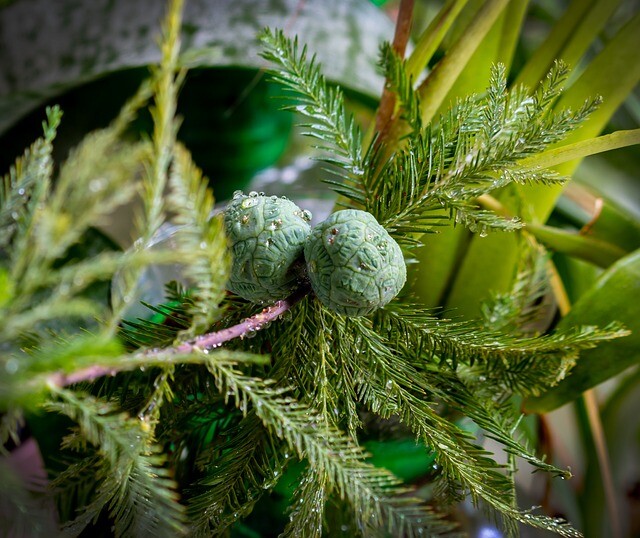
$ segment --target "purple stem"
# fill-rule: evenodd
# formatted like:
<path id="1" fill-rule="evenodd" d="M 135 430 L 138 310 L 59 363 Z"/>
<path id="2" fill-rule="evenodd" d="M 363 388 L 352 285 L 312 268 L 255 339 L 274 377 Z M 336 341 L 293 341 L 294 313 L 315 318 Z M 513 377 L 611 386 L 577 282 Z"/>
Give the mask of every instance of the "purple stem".
<path id="1" fill-rule="evenodd" d="M 156 349 L 143 352 L 138 356 L 152 358 L 156 356 L 172 354 L 187 354 L 197 351 L 213 349 L 228 341 L 262 329 L 269 323 L 275 320 L 290 309 L 307 295 L 311 288 L 307 285 L 302 285 L 290 297 L 278 301 L 272 305 L 263 309 L 260 313 L 248 318 L 237 324 L 219 331 L 205 334 L 171 348 Z M 125 364 L 105 367 L 95 365 L 84 368 L 68 374 L 59 372 L 49 376 L 49 384 L 59 388 L 82 382 L 90 382 L 105 376 L 113 376 L 122 371 L 131 369 L 131 364 Z"/>
<path id="2" fill-rule="evenodd" d="M 301 300 L 311 289 L 307 286 L 302 286 L 286 299 L 280 300 L 270 306 L 265 308 L 259 313 L 231 327 L 215 332 L 206 334 L 199 336 L 192 340 L 183 343 L 174 348 L 175 352 L 182 353 L 187 353 L 197 350 L 210 349 L 218 347 L 223 343 L 239 337 L 243 337 L 248 333 L 260 330 L 267 324 L 275 320 Z M 161 350 L 162 354 L 168 350 Z"/>

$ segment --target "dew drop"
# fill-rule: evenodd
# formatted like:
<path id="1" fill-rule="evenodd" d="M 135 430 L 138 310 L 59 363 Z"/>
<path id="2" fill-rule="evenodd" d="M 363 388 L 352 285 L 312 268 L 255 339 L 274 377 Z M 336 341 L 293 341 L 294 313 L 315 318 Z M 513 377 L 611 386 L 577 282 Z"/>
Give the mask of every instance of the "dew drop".
<path id="1" fill-rule="evenodd" d="M 15 358 L 10 358 L 5 364 L 5 369 L 7 373 L 11 375 L 15 374 L 18 370 L 19 366 L 19 361 Z"/>
<path id="2" fill-rule="evenodd" d="M 253 329 L 248 329 L 244 334 L 245 337 L 248 338 L 253 338 L 257 335 L 257 331 Z"/>
<path id="3" fill-rule="evenodd" d="M 99 192 L 104 189 L 104 184 L 103 180 L 99 179 L 93 179 L 89 184 L 89 189 L 90 191 L 95 193 Z"/>

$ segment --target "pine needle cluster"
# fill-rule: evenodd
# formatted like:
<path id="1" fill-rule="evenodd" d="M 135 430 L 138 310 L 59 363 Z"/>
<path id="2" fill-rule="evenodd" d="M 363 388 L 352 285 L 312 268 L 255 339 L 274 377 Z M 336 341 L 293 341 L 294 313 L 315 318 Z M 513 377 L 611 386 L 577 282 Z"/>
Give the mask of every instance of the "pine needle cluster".
<path id="1" fill-rule="evenodd" d="M 565 478 L 571 474 L 544 461 L 523 440 L 511 396 L 535 394 L 558 382 L 572 366 L 580 351 L 625 334 L 619 326 L 587 327 L 564 333 L 539 334 L 522 329 L 534 318 L 544 260 L 534 252 L 511 295 L 496 298 L 477 323 L 452 321 L 401 298 L 368 317 L 353 319 L 330 312 L 308 293 L 278 319 L 223 345 L 197 346 L 200 333 L 227 328 L 256 313 L 256 307 L 225 294 L 229 264 L 226 241 L 219 218 L 210 218 L 215 199 L 186 149 L 177 142 L 176 98 L 185 73 L 178 66 L 181 1 L 174 0 L 163 30 L 162 61 L 110 127 L 88 136 L 56 172 L 51 149 L 62 112 L 49 108 L 43 134 L 0 182 L 0 369 L 1 439 L 18 441 L 21 421 L 60 414 L 70 421 L 55 457 L 66 464 L 49 484 L 63 529 L 71 536 L 107 528 L 117 536 L 217 536 L 239 526 L 261 504 L 282 496 L 288 508 L 282 536 L 314 537 L 346 530 L 352 536 L 449 536 L 456 532 L 449 508 L 467 495 L 501 522 L 508 534 L 517 535 L 520 522 L 568 536 L 580 535 L 566 523 L 518 507 L 515 491 L 516 457 L 540 470 Z M 538 89 L 507 89 L 504 68 L 495 67 L 487 93 L 462 100 L 431 125 L 421 125 L 418 100 L 402 61 L 385 45 L 381 61 L 408 132 L 393 151 L 375 142 L 365 149 L 358 125 L 347 113 L 341 92 L 327 84 L 315 60 L 282 32 L 264 32 L 265 57 L 274 62 L 273 78 L 296 94 L 296 109 L 336 175 L 326 182 L 341 195 L 343 205 L 369 210 L 409 254 L 419 237 L 451 219 L 478 232 L 518 229 L 522 224 L 479 208 L 477 197 L 513 183 L 554 183 L 562 180 L 552 172 L 519 164 L 574 130 L 597 104 L 591 100 L 575 112 L 554 109 L 567 69 L 558 63 Z M 395 437 L 411 437 L 436 459 L 428 491 L 414 490 L 385 469 L 372 464 L 363 442 L 376 433 L 364 424 L 396 423 Z M 137 196 L 144 201 L 135 232 L 141 238 L 129 251 L 107 250 L 81 258 L 69 251 L 115 210 Z M 146 266 L 159 263 L 181 263 L 190 286 L 169 285 L 169 303 L 151 307 L 162 321 L 124 320 L 124 312 L 137 298 L 139 278 Z M 32 499 L 9 467 L 3 466 L 0 500 L 16 528 L 24 524 Z M 123 142 L 123 131 L 150 98 L 154 129 L 149 141 Z M 145 249 L 157 229 L 168 222 L 180 226 L 172 249 Z M 119 274 L 123 293 L 110 304 L 93 291 Z M 510 457 L 507 466 L 480 446 L 483 434 L 499 442 Z M 476 427 L 462 428 L 455 419 L 466 416 Z M 286 492 L 286 480 L 296 485 Z"/>

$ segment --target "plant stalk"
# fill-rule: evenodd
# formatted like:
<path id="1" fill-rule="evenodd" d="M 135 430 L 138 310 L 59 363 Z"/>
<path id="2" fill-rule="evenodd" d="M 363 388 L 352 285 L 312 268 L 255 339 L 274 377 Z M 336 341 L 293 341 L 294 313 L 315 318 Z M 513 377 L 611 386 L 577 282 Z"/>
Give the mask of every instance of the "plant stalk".
<path id="1" fill-rule="evenodd" d="M 199 351 L 208 351 L 219 347 L 224 343 L 237 338 L 243 338 L 264 328 L 270 323 L 276 320 L 311 292 L 308 284 L 300 286 L 289 298 L 280 300 L 256 314 L 233 326 L 215 332 L 207 333 L 172 347 L 167 348 L 147 350 L 134 354 L 134 358 L 145 359 L 170 355 L 185 355 Z M 142 364 L 138 361 L 126 361 L 121 364 L 106 366 L 94 365 L 69 373 L 57 372 L 49 376 L 47 380 L 47 385 L 59 388 L 82 382 L 92 382 L 101 377 L 110 376 L 139 367 Z"/>
<path id="2" fill-rule="evenodd" d="M 414 6 L 414 0 L 401 0 L 397 19 L 392 47 L 398 56 L 404 57 L 410 36 Z M 377 145 L 382 145 L 388 136 L 390 125 L 392 122 L 396 106 L 396 101 L 395 94 L 388 87 L 386 82 L 377 112 L 375 124 L 376 126 L 376 131 L 379 135 L 376 142 Z"/>

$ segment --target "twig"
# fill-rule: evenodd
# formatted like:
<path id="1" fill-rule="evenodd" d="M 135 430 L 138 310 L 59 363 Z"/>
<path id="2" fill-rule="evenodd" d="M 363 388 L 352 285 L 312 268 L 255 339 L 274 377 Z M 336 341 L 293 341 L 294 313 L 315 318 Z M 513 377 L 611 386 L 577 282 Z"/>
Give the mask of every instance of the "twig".
<path id="1" fill-rule="evenodd" d="M 259 313 L 249 318 L 247 318 L 238 324 L 220 331 L 205 334 L 183 343 L 172 349 L 177 353 L 186 354 L 197 350 L 210 349 L 218 347 L 223 343 L 239 337 L 241 338 L 248 334 L 262 329 L 266 324 L 275 320 L 291 308 L 309 293 L 310 289 L 307 285 L 303 285 L 290 296 L 264 309 Z M 157 352 L 150 351 L 145 354 L 147 356 L 160 353 L 164 354 L 168 350 L 164 349 Z"/>
<path id="2" fill-rule="evenodd" d="M 404 57 L 410 34 L 414 4 L 414 0 L 401 0 L 399 11 L 396 23 L 394 38 L 392 45 L 393 49 L 400 57 Z M 376 131 L 379 135 L 376 143 L 381 144 L 386 138 L 392 121 L 396 103 L 395 94 L 389 90 L 386 84 L 385 85 L 376 117 Z"/>
<path id="3" fill-rule="evenodd" d="M 142 359 L 150 359 L 178 354 L 183 355 L 205 350 L 209 350 L 219 347 L 224 343 L 237 338 L 242 338 L 247 335 L 263 329 L 269 323 L 276 320 L 301 300 L 310 292 L 309 284 L 304 284 L 286 299 L 280 300 L 256 314 L 233 326 L 218 331 L 205 334 L 172 347 L 148 350 L 135 354 L 133 358 Z M 113 376 L 121 372 L 135 368 L 141 365 L 141 360 L 134 360 L 111 366 L 93 365 L 68 374 L 57 372 L 49 376 L 47 380 L 49 386 L 58 388 L 82 382 L 92 382 L 99 378 L 107 376 Z"/>
<path id="4" fill-rule="evenodd" d="M 598 462 L 605 495 L 606 506 L 610 521 L 611 538 L 622 538 L 622 530 L 617 507 L 615 488 L 613 479 L 607 445 L 594 388 L 584 392 L 582 397 L 592 435 Z"/>
<path id="5" fill-rule="evenodd" d="M 93 365 L 68 374 L 59 372 L 53 374 L 48 377 L 48 385 L 54 387 L 60 388 L 82 382 L 93 381 L 101 377 L 116 375 L 118 372 L 129 368 L 106 367 Z"/>

